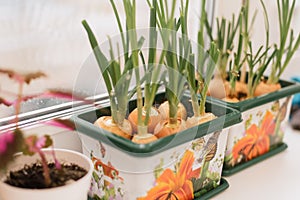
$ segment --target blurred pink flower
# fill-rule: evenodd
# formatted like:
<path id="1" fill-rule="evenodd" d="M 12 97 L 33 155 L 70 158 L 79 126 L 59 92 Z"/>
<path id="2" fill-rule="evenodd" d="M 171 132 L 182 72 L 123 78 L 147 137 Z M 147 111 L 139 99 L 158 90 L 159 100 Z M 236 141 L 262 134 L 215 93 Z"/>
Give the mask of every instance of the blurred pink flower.
<path id="1" fill-rule="evenodd" d="M 9 145 L 10 144 L 12 143 L 14 139 L 14 135 L 13 132 L 7 132 L 0 134 L 0 154 L 2 154 L 6 152 L 7 148 Z"/>

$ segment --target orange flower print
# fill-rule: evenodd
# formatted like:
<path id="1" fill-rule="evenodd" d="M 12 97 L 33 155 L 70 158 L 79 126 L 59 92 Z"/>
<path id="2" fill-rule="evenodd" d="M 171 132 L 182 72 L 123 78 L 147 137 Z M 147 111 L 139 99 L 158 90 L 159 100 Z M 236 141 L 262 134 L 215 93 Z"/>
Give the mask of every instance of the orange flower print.
<path id="1" fill-rule="evenodd" d="M 194 194 L 192 181 L 189 179 L 193 178 L 198 178 L 200 174 L 200 168 L 192 171 L 192 167 L 194 162 L 194 154 L 190 151 L 186 151 L 181 161 L 180 165 L 178 169 L 175 173 L 171 169 L 167 169 L 157 178 L 156 182 L 156 186 L 150 190 L 148 192 L 146 197 L 139 198 L 139 200 L 179 200 L 177 199 L 184 200 L 190 200 L 194 198 Z"/>
<path id="2" fill-rule="evenodd" d="M 243 157 L 246 161 L 252 159 L 269 151 L 270 145 L 270 138 L 269 136 L 274 134 L 275 128 L 275 123 L 273 115 L 271 112 L 267 111 L 264 117 L 260 126 L 259 128 L 256 124 L 252 124 L 246 131 L 246 135 L 240 140 L 236 143 L 232 150 L 233 156 L 234 161 L 237 161 L 240 156 L 244 156 Z"/>

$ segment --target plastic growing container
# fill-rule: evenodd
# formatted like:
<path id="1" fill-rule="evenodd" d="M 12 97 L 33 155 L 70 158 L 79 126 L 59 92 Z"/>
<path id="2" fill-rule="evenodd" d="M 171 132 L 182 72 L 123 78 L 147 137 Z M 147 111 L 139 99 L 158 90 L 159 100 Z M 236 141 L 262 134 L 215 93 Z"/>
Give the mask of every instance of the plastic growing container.
<path id="1" fill-rule="evenodd" d="M 229 127 L 241 121 L 241 113 L 233 109 L 212 103 L 207 103 L 206 107 L 208 112 L 209 110 L 219 117 L 206 123 L 191 128 L 148 144 L 137 144 L 99 128 L 93 124 L 101 115 L 109 115 L 109 107 L 90 111 L 74 116 L 73 119 L 75 121 L 77 130 L 82 133 L 81 136 L 84 154 L 90 156 L 94 163 L 95 170 L 93 174 L 93 178 L 89 195 L 92 199 L 107 199 L 111 198 L 116 199 L 155 199 L 157 194 L 163 195 L 173 195 L 180 199 L 189 199 L 196 198 L 206 195 L 212 196 L 228 187 L 226 180 L 221 183 L 221 176 L 228 131 Z M 186 95 L 181 102 L 186 106 L 187 111 L 191 110 L 189 99 Z M 165 99 L 164 94 L 159 94 L 156 99 L 155 104 L 161 104 Z M 129 111 L 135 108 L 136 101 L 129 102 Z M 192 112 L 187 114 L 191 116 Z"/>
<path id="2" fill-rule="evenodd" d="M 218 99 L 210 98 L 207 100 L 239 110 L 242 115 L 243 122 L 239 124 L 235 125 L 230 128 L 229 132 L 224 165 L 223 170 L 223 174 L 224 176 L 233 174 L 282 151 L 286 149 L 287 145 L 283 141 L 285 128 L 288 124 L 289 116 L 293 94 L 300 92 L 300 85 L 295 83 L 281 80 L 280 83 L 282 88 L 275 92 L 249 99 L 236 103 L 229 103 Z"/>

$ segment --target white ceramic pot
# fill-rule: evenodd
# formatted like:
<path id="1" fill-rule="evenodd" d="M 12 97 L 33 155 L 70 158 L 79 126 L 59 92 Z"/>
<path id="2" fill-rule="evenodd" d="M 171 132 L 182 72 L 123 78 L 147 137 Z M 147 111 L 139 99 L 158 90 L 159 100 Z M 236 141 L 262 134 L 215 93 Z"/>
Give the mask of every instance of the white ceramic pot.
<path id="1" fill-rule="evenodd" d="M 3 182 L 5 178 L 5 173 L 0 173 L 0 199 L 3 200 L 55 200 L 87 200 L 87 193 L 89 189 L 93 170 L 93 165 L 90 159 L 84 155 L 80 153 L 74 151 L 61 149 L 55 149 L 55 154 L 58 160 L 62 163 L 73 163 L 78 165 L 87 170 L 88 172 L 86 175 L 77 181 L 74 182 L 67 185 L 54 188 L 46 189 L 25 189 L 11 186 Z M 17 170 L 22 168 L 26 164 L 34 163 L 39 157 L 38 155 L 30 156 L 25 156 L 19 153 L 16 157 L 15 161 L 11 163 L 8 167 L 9 170 Z M 51 151 L 50 149 L 44 149 L 48 161 L 53 161 Z"/>

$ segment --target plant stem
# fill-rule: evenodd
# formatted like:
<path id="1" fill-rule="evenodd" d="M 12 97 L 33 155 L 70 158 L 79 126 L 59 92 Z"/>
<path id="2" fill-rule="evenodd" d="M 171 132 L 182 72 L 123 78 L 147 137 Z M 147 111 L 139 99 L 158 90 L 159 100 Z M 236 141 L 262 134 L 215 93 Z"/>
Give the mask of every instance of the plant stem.
<path id="1" fill-rule="evenodd" d="M 101 50 L 93 33 L 89 26 L 85 20 L 82 23 L 88 34 L 90 42 L 94 52 L 98 65 L 103 77 L 108 93 L 111 105 L 111 115 L 114 123 L 116 123 L 120 126 L 123 126 L 123 122 L 125 118 L 126 114 L 128 101 L 130 93 L 128 95 L 128 90 L 130 85 L 131 77 L 134 70 L 138 81 L 139 81 L 138 60 L 138 54 L 139 50 L 144 40 L 142 37 L 138 42 L 136 31 L 136 21 L 135 12 L 136 8 L 135 4 L 135 0 L 132 1 L 128 0 L 123 0 L 123 4 L 126 16 L 126 33 L 124 32 L 118 12 L 115 5 L 114 0 L 110 0 L 117 22 L 119 29 L 121 37 L 124 54 L 124 61 L 125 65 L 123 71 L 121 71 L 120 58 L 115 58 L 113 52 L 113 46 L 110 38 L 108 37 L 110 48 L 109 55 L 110 53 L 110 59 L 107 58 Z M 138 105 L 141 107 L 141 91 L 140 84 L 137 84 Z M 117 43 L 117 48 L 119 53 L 119 48 Z M 131 47 L 131 52 L 129 52 L 129 47 Z M 118 56 L 120 57 L 120 52 Z"/>
<path id="2" fill-rule="evenodd" d="M 23 87 L 24 83 L 22 80 L 20 83 L 19 81 L 19 86 L 18 90 L 17 101 L 15 105 L 15 118 L 16 128 L 18 128 L 19 117 L 21 106 L 21 104 L 23 96 Z"/>
<path id="3" fill-rule="evenodd" d="M 239 15 L 239 17 L 236 22 L 235 17 L 235 16 L 233 13 L 231 21 L 228 21 L 224 18 L 220 19 L 222 20 L 217 19 L 217 35 L 214 41 L 220 51 L 220 55 L 218 63 L 218 69 L 220 74 L 224 81 L 226 79 L 227 75 L 227 69 L 226 69 L 230 52 L 232 52 L 234 47 L 234 41 L 236 33 L 240 25 L 241 15 Z"/>
<path id="4" fill-rule="evenodd" d="M 252 46 L 252 42 L 249 42 L 249 48 L 250 52 L 247 56 L 247 61 L 249 68 L 248 77 L 248 81 L 247 85 L 249 93 L 249 98 L 253 98 L 254 97 L 254 93 L 258 84 L 261 79 L 263 75 L 263 74 L 271 62 L 275 55 L 276 55 L 277 51 L 278 50 L 274 49 L 272 54 L 268 57 L 268 52 L 270 49 L 270 47 L 267 48 L 263 51 L 262 51 L 264 46 L 261 46 L 255 54 L 253 53 Z"/>
<path id="5" fill-rule="evenodd" d="M 235 92 L 236 88 L 235 87 L 237 79 L 237 78 L 239 75 L 239 73 L 244 63 L 245 59 L 241 59 L 243 47 L 243 36 L 244 35 L 240 34 L 238 44 L 238 48 L 236 53 L 231 52 L 231 58 L 232 56 L 231 63 L 229 69 L 229 74 L 230 90 L 229 95 L 231 98 L 235 96 Z M 242 26 L 242 21 L 240 21 L 240 26 Z"/>
<path id="6" fill-rule="evenodd" d="M 157 37 L 156 26 L 157 21 L 156 18 L 156 8 L 157 10 L 156 0 L 152 0 L 152 6 L 150 3 L 150 28 L 149 33 L 150 47 L 148 57 L 148 63 L 147 68 L 145 73 L 147 77 L 146 82 L 144 89 L 145 93 L 144 106 L 146 112 L 144 122 L 145 127 L 148 123 L 150 118 L 151 108 L 154 101 L 155 95 L 150 95 L 153 93 L 157 93 L 159 83 L 157 83 L 158 76 L 157 73 L 159 72 L 153 72 L 159 70 L 161 69 L 157 69 L 158 67 L 159 66 L 155 66 L 156 54 Z"/>
<path id="7" fill-rule="evenodd" d="M 191 98 L 193 111 L 195 117 L 199 117 L 200 115 L 200 110 L 198 100 L 197 93 L 193 92 L 192 93 L 194 94 L 191 94 Z"/>
<path id="8" fill-rule="evenodd" d="M 177 59 L 177 22 L 174 16 L 175 10 L 176 0 L 172 0 L 171 12 L 168 11 L 168 5 L 167 1 L 159 0 L 159 3 L 157 5 L 157 15 L 158 19 L 157 22 L 161 35 L 163 43 L 163 48 L 162 55 L 159 61 L 159 65 L 163 64 L 165 57 L 166 59 L 166 63 L 168 66 L 167 70 L 169 77 L 168 83 L 165 83 L 166 93 L 167 98 L 169 105 L 169 119 L 170 119 L 169 123 L 173 124 L 173 123 L 177 124 L 177 113 L 179 101 L 182 92 L 181 88 L 182 86 L 180 74 L 182 69 Z"/>
<path id="9" fill-rule="evenodd" d="M 126 26 L 128 31 L 129 39 L 131 46 L 132 54 L 131 56 L 132 62 L 136 77 L 136 89 L 137 99 L 138 119 L 138 126 L 143 126 L 142 115 L 143 104 L 140 78 L 139 65 L 139 60 L 138 55 L 139 57 L 138 49 L 138 45 L 136 29 L 136 1 L 134 0 L 132 2 L 129 0 L 123 0 L 123 4 L 125 12 L 126 18 Z M 145 133 L 141 133 L 139 134 L 143 134 Z"/>
<path id="10" fill-rule="evenodd" d="M 276 49 L 278 47 L 275 59 L 275 62 L 273 66 L 267 83 L 270 84 L 274 84 L 278 83 L 280 77 L 288 65 L 295 52 L 296 52 L 299 47 L 300 43 L 300 35 L 299 33 L 295 41 L 293 31 L 291 28 L 291 23 L 295 7 L 295 0 L 293 0 L 291 6 L 290 4 L 290 0 L 277 0 L 277 4 L 278 16 L 280 36 L 279 45 L 276 45 Z M 287 45 L 288 39 L 290 39 L 289 43 Z"/>
<path id="11" fill-rule="evenodd" d="M 247 52 L 247 50 L 249 39 L 248 21 L 249 17 L 249 0 L 243 0 L 242 4 L 243 4 L 243 23 L 242 29 L 241 31 L 243 32 L 244 38 L 243 42 L 244 50 L 243 52 L 246 54 Z M 246 78 L 247 66 L 244 64 L 242 67 L 241 71 L 241 75 L 240 82 L 244 83 L 246 82 Z M 246 55 L 245 56 L 246 58 Z"/>
<path id="12" fill-rule="evenodd" d="M 43 173 L 45 181 L 45 184 L 47 188 L 51 183 L 51 179 L 50 177 L 49 170 L 47 160 L 44 153 L 43 154 L 42 150 L 39 150 L 38 153 L 41 158 L 42 165 L 43 169 Z"/>
<path id="13" fill-rule="evenodd" d="M 205 106 L 207 94 L 208 88 L 216 66 L 216 64 L 219 58 L 220 52 L 217 48 L 217 45 L 213 42 L 211 42 L 210 47 L 210 48 L 208 51 L 209 58 L 208 59 L 207 68 L 206 73 L 204 86 L 200 93 L 201 97 L 201 99 L 199 107 L 200 111 L 200 115 L 204 115 L 205 113 Z"/>
<path id="14" fill-rule="evenodd" d="M 123 46 L 123 50 L 125 54 L 124 53 L 125 58 L 125 62 L 127 62 L 128 58 L 128 45 L 126 41 L 125 40 L 124 33 L 121 22 L 118 12 L 116 8 L 116 6 L 114 2 L 114 0 L 110 0 L 110 2 L 112 6 L 117 22 L 119 30 L 121 34 L 121 37 Z"/>

